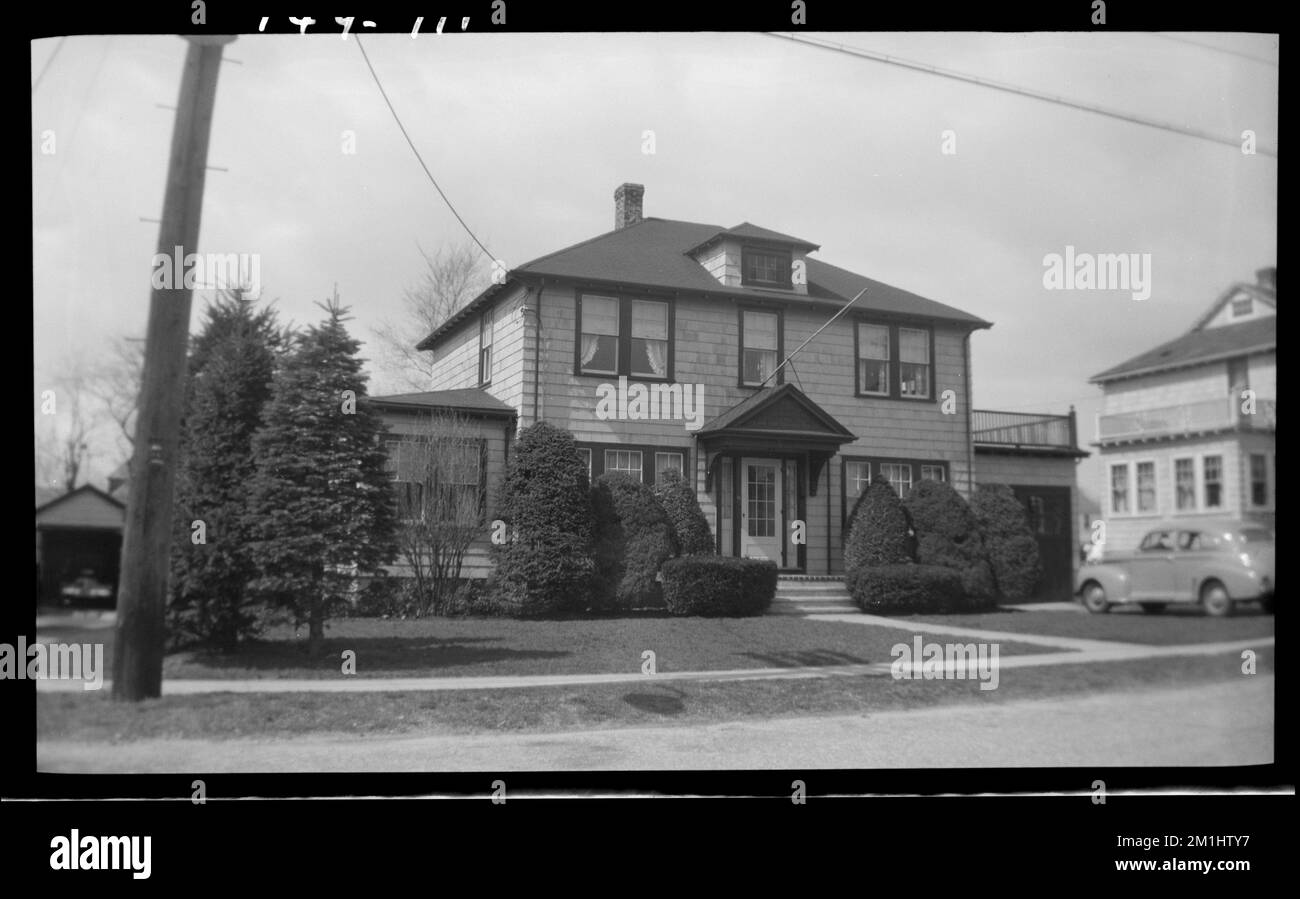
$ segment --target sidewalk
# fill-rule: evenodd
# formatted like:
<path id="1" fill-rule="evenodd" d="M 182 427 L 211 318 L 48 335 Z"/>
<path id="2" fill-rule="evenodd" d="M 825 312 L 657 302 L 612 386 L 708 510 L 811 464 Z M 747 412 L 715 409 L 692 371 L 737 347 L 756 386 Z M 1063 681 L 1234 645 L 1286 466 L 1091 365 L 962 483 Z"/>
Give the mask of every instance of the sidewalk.
<path id="1" fill-rule="evenodd" d="M 336 679 L 279 679 L 265 678 L 186 680 L 163 680 L 163 696 L 211 693 L 374 692 L 410 692 L 499 689 L 681 681 L 736 681 L 762 679 L 810 679 L 840 676 L 891 677 L 891 662 L 856 665 L 739 669 L 714 671 L 666 672 L 650 675 L 635 673 L 427 678 L 369 678 L 340 676 Z M 1040 666 L 1129 660 L 1158 657 L 1214 655 L 1274 645 L 1274 636 L 1226 642 L 1167 646 L 1056 638 L 1041 638 L 1037 635 L 1009 634 L 926 624 L 925 631 L 969 638 L 953 642 L 1013 640 L 1020 643 L 1059 644 L 1064 651 L 999 657 L 993 667 L 999 670 Z M 37 692 L 83 692 L 83 682 L 68 680 L 36 680 Z M 873 623 L 873 616 L 856 615 L 850 616 L 812 616 L 834 620 L 842 619 Z M 898 628 L 915 630 L 915 624 L 878 619 Z M 104 680 L 103 690 L 111 690 L 111 681 Z M 952 671 L 956 664 L 948 662 L 944 671 Z M 920 661 L 913 663 L 912 670 L 920 672 Z"/>

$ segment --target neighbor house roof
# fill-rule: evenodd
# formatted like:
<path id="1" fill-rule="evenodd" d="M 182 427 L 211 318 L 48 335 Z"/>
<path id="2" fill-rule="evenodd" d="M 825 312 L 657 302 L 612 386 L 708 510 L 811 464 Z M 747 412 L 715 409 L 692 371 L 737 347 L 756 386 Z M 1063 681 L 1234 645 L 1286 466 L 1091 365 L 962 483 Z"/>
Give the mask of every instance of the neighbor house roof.
<path id="1" fill-rule="evenodd" d="M 1117 379 L 1219 360 L 1254 352 L 1276 349 L 1276 316 L 1269 316 L 1234 324 L 1192 331 L 1098 374 L 1089 379 L 1091 383 L 1103 383 Z"/>
<path id="2" fill-rule="evenodd" d="M 505 281 L 490 287 L 447 320 L 417 345 L 417 349 L 432 349 L 440 338 L 489 303 L 497 294 L 516 282 L 539 278 L 606 283 L 628 287 L 665 289 L 681 293 L 828 305 L 843 305 L 865 287 L 868 293 L 855 305 L 855 309 L 943 320 L 978 328 L 991 327 L 990 323 L 969 313 L 810 258 L 806 260 L 807 295 L 787 290 L 724 286 L 690 255 L 691 251 L 721 236 L 730 235 L 790 243 L 797 247 L 817 249 L 813 244 L 747 223 L 728 229 L 713 225 L 647 217 L 636 224 L 614 230 L 531 261 L 511 270 Z"/>
<path id="3" fill-rule="evenodd" d="M 449 390 L 420 392 L 367 397 L 367 402 L 380 407 L 401 411 L 417 411 L 421 409 L 439 409 L 506 418 L 518 415 L 515 409 L 479 388 L 465 388 Z"/>

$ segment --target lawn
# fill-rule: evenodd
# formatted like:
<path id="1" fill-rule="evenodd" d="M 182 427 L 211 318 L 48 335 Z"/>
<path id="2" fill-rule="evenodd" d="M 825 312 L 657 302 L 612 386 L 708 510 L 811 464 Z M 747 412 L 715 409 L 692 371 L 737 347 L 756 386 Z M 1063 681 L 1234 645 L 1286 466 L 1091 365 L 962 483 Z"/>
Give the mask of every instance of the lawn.
<path id="1" fill-rule="evenodd" d="M 1198 607 L 1169 607 L 1157 614 L 1147 614 L 1138 609 L 1125 609 L 1097 615 L 1084 612 L 1014 610 L 1006 609 L 980 614 L 922 615 L 902 618 L 920 628 L 931 623 L 1026 634 L 1106 640 L 1151 645 L 1174 645 L 1234 641 L 1274 635 L 1274 616 L 1262 612 L 1255 606 L 1244 606 L 1228 619 L 1207 617 Z"/>
<path id="2" fill-rule="evenodd" d="M 909 630 L 810 620 L 786 616 L 723 619 L 652 617 L 550 621 L 521 621 L 506 619 L 422 619 L 416 620 L 342 619 L 329 626 L 322 655 L 314 659 L 307 655 L 305 641 L 289 627 L 276 628 L 231 656 L 186 650 L 165 657 L 164 678 L 173 679 L 282 678 L 340 678 L 343 652 L 356 652 L 356 677 L 444 677 L 618 673 L 640 673 L 643 651 L 654 651 L 657 672 L 865 664 L 891 661 L 890 649 L 899 642 L 911 643 L 914 633 Z M 104 642 L 106 666 L 111 670 L 114 630 L 50 627 L 37 632 L 41 642 Z M 1001 655 L 1059 651 L 1026 643 L 1000 643 Z M 918 631 L 926 641 L 954 642 L 957 638 Z"/>
<path id="3" fill-rule="evenodd" d="M 813 679 L 657 683 L 607 685 L 510 690 L 341 694 L 207 694 L 165 697 L 132 705 L 113 703 L 107 693 L 37 693 L 37 739 L 119 742 L 158 738 L 232 739 L 243 738 L 281 739 L 309 734 L 378 735 L 428 735 L 485 732 L 541 732 L 644 725 L 685 724 L 903 710 L 958 703 L 998 702 L 1091 692 L 1117 692 L 1215 682 L 1242 677 L 1238 654 L 1227 653 L 1206 657 L 1180 657 L 1087 664 L 1069 664 L 1003 670 L 996 690 L 982 691 L 975 680 L 895 680 L 887 675 L 833 676 Z M 1275 654 L 1271 647 L 1261 647 L 1257 657 L 1258 674 L 1273 673 Z"/>

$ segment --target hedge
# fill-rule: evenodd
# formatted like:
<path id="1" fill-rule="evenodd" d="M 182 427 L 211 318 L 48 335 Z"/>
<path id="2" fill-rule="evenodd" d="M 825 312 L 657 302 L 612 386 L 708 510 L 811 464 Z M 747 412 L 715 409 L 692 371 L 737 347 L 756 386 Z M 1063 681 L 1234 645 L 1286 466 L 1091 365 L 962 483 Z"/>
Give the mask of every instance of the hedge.
<path id="1" fill-rule="evenodd" d="M 946 613 L 961 610 L 965 604 L 961 575 L 956 569 L 943 566 L 905 563 L 861 568 L 848 572 L 845 579 L 847 588 L 854 601 L 864 612 L 874 614 L 901 614 Z"/>
<path id="2" fill-rule="evenodd" d="M 689 482 L 672 469 L 660 473 L 653 493 L 663 507 L 673 527 L 679 550 L 682 555 L 712 554 L 716 552 L 715 541 L 708 522 L 701 509 L 695 491 Z"/>
<path id="3" fill-rule="evenodd" d="M 1002 484 L 978 485 L 970 504 L 982 534 L 987 558 L 992 569 L 997 590 L 1002 597 L 1013 600 L 1027 599 L 1033 593 L 1042 574 L 1037 542 L 1031 530 L 1024 508 L 1009 486 Z"/>
<path id="4" fill-rule="evenodd" d="M 717 556 L 684 556 L 668 560 L 662 567 L 663 595 L 668 610 L 674 615 L 715 616 L 746 616 L 763 614 L 769 607 L 776 592 L 778 569 L 773 561 Z"/>
<path id="5" fill-rule="evenodd" d="M 911 562 L 908 519 L 902 503 L 895 491 L 886 481 L 878 480 L 867 487 L 859 496 L 851 513 L 844 553 L 846 571 L 864 567 Z"/>
<path id="6" fill-rule="evenodd" d="M 924 565 L 936 565 L 957 570 L 965 595 L 964 610 L 976 610 L 990 608 L 996 604 L 996 588 L 992 570 L 988 563 L 977 520 L 969 505 L 949 483 L 923 479 L 912 488 L 903 503 L 915 535 L 917 562 Z"/>
<path id="7" fill-rule="evenodd" d="M 591 496 L 596 538 L 594 548 L 596 575 L 591 597 L 591 608 L 602 611 L 663 606 L 662 588 L 656 579 L 661 565 L 679 551 L 672 524 L 651 488 L 625 473 L 608 473 L 598 478 L 592 487 Z"/>
<path id="8" fill-rule="evenodd" d="M 498 605 L 513 608 L 518 617 L 544 616 L 585 606 L 595 567 L 591 554 L 593 524 L 586 466 L 571 435 L 545 421 L 522 430 L 511 454 L 503 489 L 501 515 L 512 536 L 504 545 L 492 545 L 492 557 L 496 566 L 491 579 L 492 600 Z"/>

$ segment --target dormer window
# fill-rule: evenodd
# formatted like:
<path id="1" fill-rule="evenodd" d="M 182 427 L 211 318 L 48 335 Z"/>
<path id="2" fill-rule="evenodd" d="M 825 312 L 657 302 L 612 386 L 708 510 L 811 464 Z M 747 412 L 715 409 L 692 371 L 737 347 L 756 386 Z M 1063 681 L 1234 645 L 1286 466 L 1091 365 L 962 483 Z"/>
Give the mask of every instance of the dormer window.
<path id="1" fill-rule="evenodd" d="M 789 251 L 764 248 L 744 247 L 742 251 L 742 286 L 761 287 L 791 288 L 792 257 Z"/>
<path id="2" fill-rule="evenodd" d="M 1248 295 L 1240 295 L 1233 299 L 1231 306 L 1231 313 L 1233 318 L 1246 316 L 1251 314 L 1253 310 L 1252 298 Z"/>

